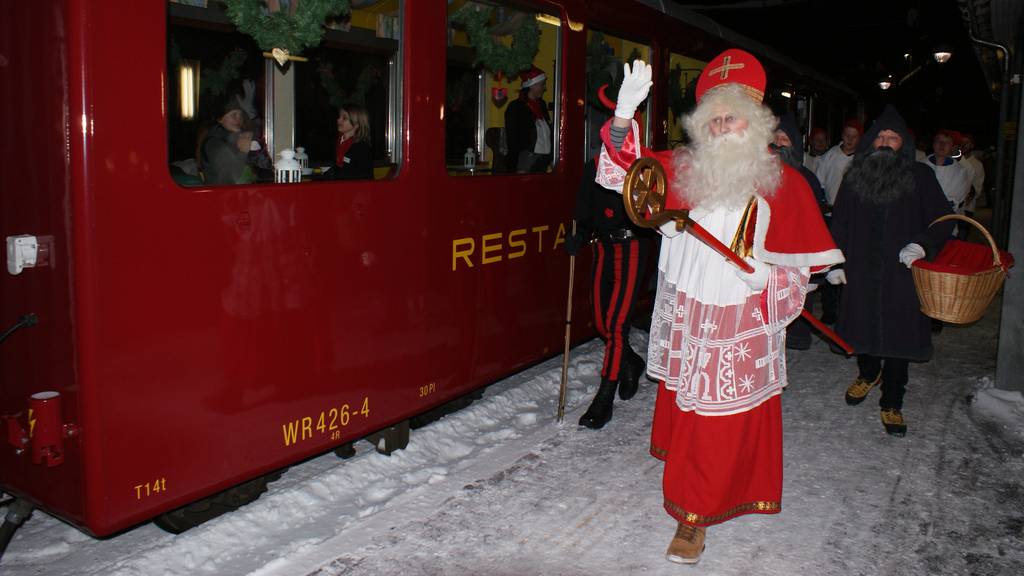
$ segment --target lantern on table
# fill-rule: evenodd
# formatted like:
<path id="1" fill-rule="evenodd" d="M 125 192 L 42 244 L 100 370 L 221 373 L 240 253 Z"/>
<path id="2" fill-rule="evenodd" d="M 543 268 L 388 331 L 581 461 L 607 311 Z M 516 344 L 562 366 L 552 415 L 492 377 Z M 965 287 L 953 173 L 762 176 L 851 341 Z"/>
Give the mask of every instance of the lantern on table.
<path id="1" fill-rule="evenodd" d="M 290 149 L 284 149 L 279 153 L 280 159 L 274 164 L 275 172 L 275 183 L 296 183 L 301 181 L 301 168 L 299 163 L 295 158 L 295 152 Z"/>

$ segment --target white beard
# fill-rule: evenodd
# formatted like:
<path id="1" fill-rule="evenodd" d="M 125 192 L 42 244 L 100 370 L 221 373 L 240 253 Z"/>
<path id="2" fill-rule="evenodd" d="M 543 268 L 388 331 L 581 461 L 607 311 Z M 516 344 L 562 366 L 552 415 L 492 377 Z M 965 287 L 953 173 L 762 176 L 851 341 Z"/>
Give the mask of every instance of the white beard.
<path id="1" fill-rule="evenodd" d="M 756 191 L 766 198 L 773 194 L 779 185 L 782 170 L 777 157 L 768 150 L 767 144 L 751 137 L 751 131 L 747 130 L 742 133 L 730 133 L 717 137 L 708 136 L 706 140 L 693 143 L 688 154 L 677 154 L 676 159 L 677 179 L 676 184 L 690 207 L 700 207 L 709 210 L 719 207 L 742 209 Z"/>

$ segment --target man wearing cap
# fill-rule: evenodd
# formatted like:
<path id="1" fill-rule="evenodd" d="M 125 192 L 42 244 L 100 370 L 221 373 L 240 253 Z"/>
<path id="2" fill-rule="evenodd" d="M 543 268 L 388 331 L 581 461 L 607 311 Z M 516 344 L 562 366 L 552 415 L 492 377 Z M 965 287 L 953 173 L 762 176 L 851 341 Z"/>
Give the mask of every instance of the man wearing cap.
<path id="1" fill-rule="evenodd" d="M 546 89 L 546 74 L 535 66 L 520 74 L 522 82 L 519 98 L 509 103 L 505 113 L 505 127 L 508 154 L 507 163 L 520 173 L 535 172 L 545 172 L 550 164 L 552 157 L 552 137 L 551 120 L 547 106 L 542 97 Z"/>
<path id="2" fill-rule="evenodd" d="M 858 376 L 844 394 L 847 405 L 861 404 L 876 385 L 881 389 L 880 418 L 886 433 L 899 437 L 905 436 L 907 426 L 902 413 L 903 400 L 908 380 L 908 363 L 928 361 L 932 354 L 930 320 L 921 311 L 910 268 L 917 259 L 934 256 L 941 250 L 951 233 L 952 222 L 930 225 L 937 218 L 951 212 L 932 170 L 914 159 L 914 143 L 903 119 L 893 107 L 887 106 L 866 135 L 848 171 L 837 199 L 831 224 L 831 234 L 848 259 L 842 269 L 831 270 L 826 277 L 830 283 L 846 285 L 835 330 L 857 351 Z"/>
<path id="3" fill-rule="evenodd" d="M 251 136 L 251 131 L 248 139 L 239 138 L 243 133 L 249 131 L 248 124 L 249 119 L 238 99 L 231 97 L 223 104 L 221 116 L 217 120 L 217 124 L 207 131 L 200 147 L 200 160 L 206 184 L 241 184 L 246 178 L 247 158 Z"/>
<path id="4" fill-rule="evenodd" d="M 651 454 L 665 462 L 663 485 L 664 509 L 679 523 L 666 555 L 671 562 L 696 563 L 703 552 L 706 527 L 748 513 L 779 513 L 781 506 L 782 476 L 781 392 L 786 383 L 785 326 L 801 312 L 810 272 L 843 261 L 822 220 L 821 212 L 805 179 L 769 150 L 776 118 L 761 102 L 765 85 L 764 67 L 749 53 L 731 48 L 710 61 L 696 85 L 697 108 L 683 122 L 693 144 L 680 152 L 655 152 L 639 147 L 639 125 L 632 120 L 636 107 L 646 98 L 651 85 L 651 67 L 640 61 L 627 65 L 614 118 L 602 129 L 603 146 L 599 160 L 598 183 L 620 190 L 626 170 L 637 157 L 650 156 L 660 161 L 668 176 L 667 208 L 688 209 L 690 218 L 727 246 L 732 242 L 755 271 L 745 273 L 693 235 L 679 231 L 673 221 L 662 226 L 658 288 L 652 319 L 648 352 L 648 373 L 660 381 L 652 427 Z"/>

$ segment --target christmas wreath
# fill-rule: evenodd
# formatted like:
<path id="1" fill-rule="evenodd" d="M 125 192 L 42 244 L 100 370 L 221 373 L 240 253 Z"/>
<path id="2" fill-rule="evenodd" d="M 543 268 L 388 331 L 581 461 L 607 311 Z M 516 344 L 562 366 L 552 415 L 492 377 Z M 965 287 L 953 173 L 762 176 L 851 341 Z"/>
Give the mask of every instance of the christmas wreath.
<path id="1" fill-rule="evenodd" d="M 535 18 L 526 16 L 513 34 L 511 46 L 506 46 L 497 40 L 487 25 L 493 9 L 473 3 L 469 3 L 451 16 L 452 22 L 464 25 L 471 45 L 475 50 L 474 64 L 479 63 L 496 75 L 500 73 L 510 78 L 521 71 L 531 67 L 538 50 L 540 31 Z"/>
<path id="2" fill-rule="evenodd" d="M 342 88 L 331 63 L 325 60 L 319 60 L 317 68 L 322 86 L 328 95 L 332 106 L 336 108 L 341 108 L 347 103 L 353 103 L 366 106 L 366 97 L 372 87 L 380 83 L 382 72 L 378 67 L 371 65 L 364 66 L 357 78 L 354 89 L 348 93 Z"/>
<path id="3" fill-rule="evenodd" d="M 350 0 L 291 0 L 286 10 L 281 9 L 280 0 L 269 0 L 265 3 L 261 0 L 222 0 L 227 8 L 226 12 L 239 31 L 250 35 L 261 49 L 271 51 L 276 48 L 295 54 L 299 53 L 305 48 L 318 45 L 322 39 L 325 19 L 330 16 L 348 13 L 350 9 Z"/>
<path id="4" fill-rule="evenodd" d="M 215 96 L 221 96 L 226 92 L 230 84 L 236 80 L 241 74 L 241 69 L 247 57 L 247 53 L 239 48 L 235 48 L 224 57 L 219 67 L 213 68 L 206 66 L 202 67 L 199 85 L 200 94 L 211 94 Z M 168 52 L 169 67 L 173 70 L 177 70 L 182 59 L 180 48 L 172 36 L 170 42 Z"/>

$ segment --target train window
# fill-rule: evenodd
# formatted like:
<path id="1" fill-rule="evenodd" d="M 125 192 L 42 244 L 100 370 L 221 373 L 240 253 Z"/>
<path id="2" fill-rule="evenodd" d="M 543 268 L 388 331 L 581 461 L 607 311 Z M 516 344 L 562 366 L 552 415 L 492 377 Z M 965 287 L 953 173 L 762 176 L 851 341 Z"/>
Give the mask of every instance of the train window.
<path id="1" fill-rule="evenodd" d="M 560 35 L 560 19 L 554 15 L 511 6 L 507 2 L 454 0 L 448 6 L 447 79 L 445 109 L 445 156 L 448 173 L 452 175 L 479 175 L 505 173 L 542 173 L 551 171 L 558 161 L 558 143 Z M 510 76 L 503 67 L 521 68 Z"/>
<path id="2" fill-rule="evenodd" d="M 400 56 L 402 0 L 362 1 L 347 14 L 328 19 L 322 42 L 280 65 L 256 45 L 253 38 L 236 29 L 220 2 L 172 1 L 168 3 L 167 59 L 168 63 L 168 143 L 170 170 L 175 180 L 186 187 L 274 182 L 273 159 L 280 159 L 283 151 L 292 150 L 302 165 L 302 181 L 383 178 L 393 175 L 400 160 L 401 66 Z"/>
<path id="3" fill-rule="evenodd" d="M 681 120 L 683 116 L 691 112 L 696 105 L 695 96 L 695 88 L 697 80 L 707 63 L 678 53 L 670 52 L 669 67 L 669 96 L 666 128 L 669 145 L 674 146 L 687 143 Z"/>
<path id="4" fill-rule="evenodd" d="M 605 96 L 612 101 L 616 100 L 617 91 L 622 79 L 623 63 L 639 59 L 650 62 L 651 51 L 650 46 L 593 30 L 588 30 L 585 74 L 587 101 L 585 116 L 585 158 L 593 158 L 601 149 L 600 131 L 605 122 L 613 115 L 614 111 L 600 101 L 599 90 L 602 85 L 606 85 Z M 645 136 L 645 141 L 649 142 L 650 128 L 646 105 L 639 109 L 641 130 Z"/>

